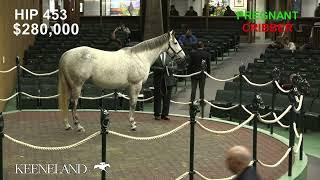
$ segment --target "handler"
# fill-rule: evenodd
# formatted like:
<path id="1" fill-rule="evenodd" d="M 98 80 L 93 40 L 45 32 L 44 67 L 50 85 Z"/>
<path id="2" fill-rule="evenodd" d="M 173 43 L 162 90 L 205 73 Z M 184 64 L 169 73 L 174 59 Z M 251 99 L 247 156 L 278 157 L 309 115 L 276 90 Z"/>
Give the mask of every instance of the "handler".
<path id="1" fill-rule="evenodd" d="M 176 83 L 176 79 L 173 75 L 173 71 L 175 68 L 174 62 L 166 52 L 163 52 L 158 59 L 157 59 L 152 68 L 154 72 L 154 81 L 153 79 L 154 87 L 154 114 L 155 120 L 159 120 L 161 119 L 166 120 L 170 120 L 170 118 L 168 117 L 170 105 L 171 96 L 172 88 Z M 162 107 L 161 109 L 161 105 L 162 103 Z"/>

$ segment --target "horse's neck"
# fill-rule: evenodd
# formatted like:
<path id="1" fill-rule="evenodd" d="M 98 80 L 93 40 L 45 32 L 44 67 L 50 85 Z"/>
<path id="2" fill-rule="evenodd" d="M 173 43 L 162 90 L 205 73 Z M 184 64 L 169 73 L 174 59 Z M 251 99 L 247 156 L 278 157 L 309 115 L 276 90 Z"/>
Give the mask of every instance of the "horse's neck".
<path id="1" fill-rule="evenodd" d="M 165 44 L 162 46 L 158 47 L 151 50 L 147 50 L 142 52 L 137 53 L 137 55 L 141 61 L 143 61 L 144 64 L 147 64 L 150 68 L 153 63 L 157 60 L 159 56 L 162 52 L 166 51 L 167 45 Z"/>

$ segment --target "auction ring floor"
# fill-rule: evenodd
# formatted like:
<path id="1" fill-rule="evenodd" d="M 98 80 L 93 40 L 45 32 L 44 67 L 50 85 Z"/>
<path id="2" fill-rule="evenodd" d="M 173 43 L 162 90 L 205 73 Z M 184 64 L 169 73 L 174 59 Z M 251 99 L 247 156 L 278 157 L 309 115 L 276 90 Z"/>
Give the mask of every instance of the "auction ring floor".
<path id="1" fill-rule="evenodd" d="M 111 166 L 108 170 L 107 179 L 144 180 L 172 180 L 189 170 L 189 138 L 190 126 L 186 127 L 174 134 L 161 139 L 149 141 L 138 141 L 126 139 L 112 135 L 107 135 L 107 162 Z M 62 151 L 43 151 L 35 150 L 15 144 L 7 139 L 4 139 L 4 163 L 6 180 L 51 180 L 55 179 L 64 180 L 95 180 L 100 179 L 100 170 L 92 168 L 101 162 L 101 136 L 99 136 L 78 147 Z M 5 121 L 5 133 L 14 138 L 37 146 L 62 146 L 72 144 L 87 137 L 100 129 L 100 112 L 79 112 L 80 122 L 86 128 L 86 133 L 80 133 L 74 130 L 65 131 L 58 112 L 47 111 L 43 112 L 18 112 L 4 115 Z M 252 145 L 252 130 L 244 128 L 229 134 L 221 135 L 210 134 L 196 126 L 195 149 L 195 170 L 210 178 L 222 178 L 232 175 L 225 167 L 224 156 L 226 150 L 235 145 L 243 145 L 251 149 Z M 133 136 L 154 136 L 171 130 L 187 121 L 187 117 L 170 116 L 170 121 L 155 121 L 152 114 L 136 112 L 135 116 L 138 126 L 137 131 L 129 131 L 128 112 L 111 112 L 109 129 L 121 133 Z M 85 164 L 89 170 L 84 174 L 27 174 L 16 173 L 16 164 L 60 164 Z M 262 133 L 258 133 L 258 159 L 269 164 L 273 164 L 279 160 L 287 150 L 287 146 L 278 140 Z M 258 165 L 258 170 L 263 179 L 274 180 L 286 173 L 288 164 L 287 158 L 276 168 L 268 168 Z M 198 120 L 207 127 L 218 130 L 225 130 L 234 127 L 234 125 L 208 120 Z M 196 174 L 194 179 L 200 179 Z"/>

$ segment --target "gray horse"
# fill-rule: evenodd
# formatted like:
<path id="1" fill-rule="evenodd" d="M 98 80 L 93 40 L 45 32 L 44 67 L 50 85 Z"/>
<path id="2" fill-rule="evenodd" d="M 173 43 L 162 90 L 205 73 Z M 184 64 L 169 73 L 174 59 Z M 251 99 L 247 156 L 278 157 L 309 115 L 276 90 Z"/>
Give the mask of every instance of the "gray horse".
<path id="1" fill-rule="evenodd" d="M 128 88 L 130 103 L 129 121 L 131 125 L 131 129 L 135 131 L 136 123 L 133 116 L 135 109 L 138 96 L 142 87 L 142 83 L 147 80 L 151 66 L 162 52 L 166 52 L 174 59 L 185 59 L 185 54 L 176 39 L 173 31 L 167 33 L 149 40 L 140 43 L 135 46 L 121 49 L 114 52 L 100 50 L 88 47 L 79 47 L 69 50 L 62 55 L 59 66 L 59 108 L 61 109 L 66 131 L 67 130 L 72 129 L 68 121 L 68 101 L 69 97 L 72 107 L 72 116 L 76 127 L 78 131 L 84 131 L 84 128 L 80 124 L 77 112 L 77 106 L 82 87 L 86 80 L 91 79 L 96 86 L 106 89 L 113 89 Z"/>

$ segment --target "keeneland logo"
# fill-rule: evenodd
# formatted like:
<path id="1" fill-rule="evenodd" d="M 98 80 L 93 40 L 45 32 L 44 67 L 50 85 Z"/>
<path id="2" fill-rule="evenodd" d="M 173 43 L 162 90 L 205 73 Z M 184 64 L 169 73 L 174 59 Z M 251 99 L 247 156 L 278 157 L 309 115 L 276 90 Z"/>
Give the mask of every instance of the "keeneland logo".
<path id="1" fill-rule="evenodd" d="M 84 174 L 87 172 L 88 168 L 83 164 L 16 164 L 15 167 L 15 173 L 18 174 Z"/>
<path id="2" fill-rule="evenodd" d="M 95 165 L 94 168 L 95 170 L 97 168 L 101 170 L 102 171 L 108 171 L 106 169 L 107 167 L 110 168 L 110 165 L 105 163 L 106 162 L 101 162 L 99 165 Z"/>

